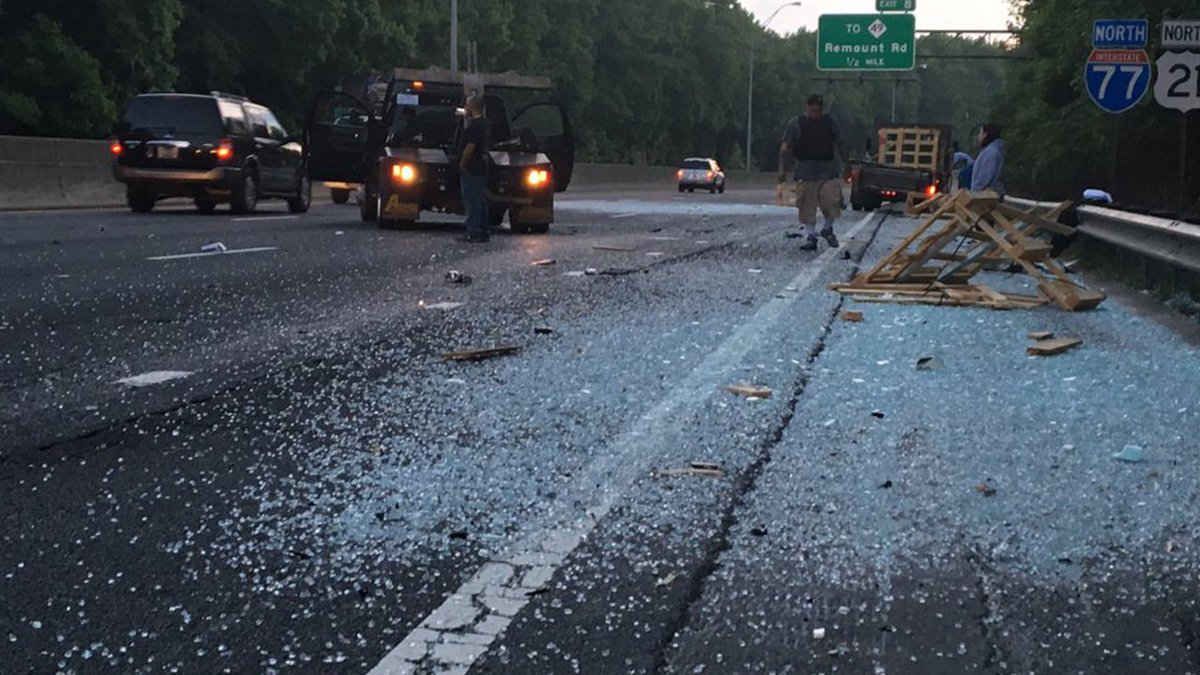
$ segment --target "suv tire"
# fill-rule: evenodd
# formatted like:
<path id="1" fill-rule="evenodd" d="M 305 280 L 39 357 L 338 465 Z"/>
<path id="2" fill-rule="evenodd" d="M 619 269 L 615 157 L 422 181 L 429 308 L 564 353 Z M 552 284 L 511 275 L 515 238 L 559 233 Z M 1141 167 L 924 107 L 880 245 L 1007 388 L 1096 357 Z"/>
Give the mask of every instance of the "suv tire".
<path id="1" fill-rule="evenodd" d="M 199 196 L 194 199 L 195 206 L 198 212 L 202 214 L 210 214 L 214 212 L 217 206 L 217 202 L 213 198 L 206 196 Z"/>
<path id="2" fill-rule="evenodd" d="M 132 211 L 138 213 L 150 213 L 155 207 L 157 201 L 154 195 L 142 189 L 135 188 L 131 186 L 127 190 L 127 204 Z"/>
<path id="3" fill-rule="evenodd" d="M 379 210 L 380 212 L 378 197 L 374 195 L 368 190 L 364 190 L 359 204 L 361 219 L 364 222 L 379 222 Z"/>
<path id="4" fill-rule="evenodd" d="M 255 171 L 248 167 L 244 170 L 241 182 L 232 190 L 231 201 L 231 208 L 234 214 L 250 214 L 256 210 L 258 199 L 258 179 Z"/>
<path id="5" fill-rule="evenodd" d="M 298 181 L 296 196 L 288 199 L 288 208 L 291 213 L 304 213 L 308 211 L 311 205 L 312 195 L 312 188 L 310 179 L 305 175 L 301 175 Z"/>

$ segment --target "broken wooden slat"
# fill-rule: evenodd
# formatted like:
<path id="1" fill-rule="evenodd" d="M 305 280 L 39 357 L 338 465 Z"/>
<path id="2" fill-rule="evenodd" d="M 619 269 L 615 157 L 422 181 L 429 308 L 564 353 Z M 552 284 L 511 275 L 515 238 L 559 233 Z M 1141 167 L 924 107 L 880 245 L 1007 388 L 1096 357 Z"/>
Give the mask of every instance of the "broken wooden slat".
<path id="1" fill-rule="evenodd" d="M 848 310 L 841 313 L 841 318 L 845 321 L 853 323 L 861 323 L 864 319 L 863 313 L 859 311 Z"/>
<path id="2" fill-rule="evenodd" d="M 1051 356 L 1063 353 L 1072 349 L 1082 344 L 1082 339 L 1073 337 L 1039 341 L 1027 348 L 1027 354 L 1033 356 Z"/>
<path id="3" fill-rule="evenodd" d="M 442 353 L 441 356 L 444 360 L 451 361 L 476 361 L 511 355 L 521 352 L 521 346 L 501 346 L 501 347 L 455 351 Z"/>
<path id="4" fill-rule="evenodd" d="M 1038 331 L 1036 332 L 1032 332 L 1028 334 L 1028 338 L 1037 341 L 1043 341 L 1053 339 L 1055 335 L 1052 331 Z"/>
<path id="5" fill-rule="evenodd" d="M 773 394 L 772 390 L 768 387 L 757 385 L 748 385 L 743 384 L 739 385 L 732 385 L 724 387 L 724 390 L 729 393 L 748 398 L 755 398 L 764 399 L 771 398 Z"/>
<path id="6" fill-rule="evenodd" d="M 636 251 L 632 248 L 615 246 L 601 245 L 596 245 L 592 248 L 597 251 L 616 252 L 622 252 L 626 253 Z"/>

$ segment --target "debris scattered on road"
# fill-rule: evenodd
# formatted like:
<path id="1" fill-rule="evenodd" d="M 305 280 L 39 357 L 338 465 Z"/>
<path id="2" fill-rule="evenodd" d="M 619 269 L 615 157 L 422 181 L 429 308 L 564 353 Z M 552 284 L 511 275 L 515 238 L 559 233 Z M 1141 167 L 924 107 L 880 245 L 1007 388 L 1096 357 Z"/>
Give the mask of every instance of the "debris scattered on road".
<path id="1" fill-rule="evenodd" d="M 564 273 L 564 276 L 571 277 L 582 277 L 586 275 L 585 271 L 579 270 L 581 271 L 571 271 Z"/>
<path id="2" fill-rule="evenodd" d="M 676 573 L 672 573 L 660 579 L 656 583 L 656 588 L 664 588 L 671 585 L 675 581 L 678 579 L 679 575 Z"/>
<path id="3" fill-rule="evenodd" d="M 801 232 L 785 232 L 785 238 L 790 239 L 797 239 L 804 238 L 805 234 Z"/>
<path id="4" fill-rule="evenodd" d="M 599 274 L 599 271 L 595 268 L 587 268 L 584 272 L 585 275 L 590 276 L 595 276 Z"/>
<path id="5" fill-rule="evenodd" d="M 593 249 L 598 251 L 630 253 L 635 251 L 635 249 L 627 247 L 612 246 L 606 245 L 594 245 Z"/>
<path id="6" fill-rule="evenodd" d="M 442 353 L 441 356 L 444 360 L 451 361 L 477 361 L 517 354 L 523 349 L 519 346 L 503 346 L 501 347 L 455 351 Z"/>
<path id="7" fill-rule="evenodd" d="M 465 303 L 457 302 L 444 302 L 425 305 L 423 300 L 419 306 L 426 310 L 440 310 L 447 311 L 459 308 L 465 305 Z"/>
<path id="8" fill-rule="evenodd" d="M 837 420 L 832 418 L 828 420 L 826 420 L 823 424 L 824 428 L 829 428 L 835 425 Z"/>
<path id="9" fill-rule="evenodd" d="M 886 480 L 878 486 L 878 489 L 890 489 L 894 486 L 893 481 L 889 480 Z"/>
<path id="10" fill-rule="evenodd" d="M 464 386 L 468 383 L 464 380 L 459 378 L 451 378 L 446 380 L 446 384 Z"/>
<path id="11" fill-rule="evenodd" d="M 200 250 L 204 253 L 223 253 L 227 251 L 227 247 L 221 242 L 214 242 L 203 245 Z"/>
<path id="12" fill-rule="evenodd" d="M 942 306 L 978 306 L 996 309 L 1022 309 L 1038 307 L 1050 302 L 1065 310 L 1074 311 L 1093 309 L 1107 299 L 1104 293 L 1077 285 L 1049 255 L 1053 246 L 1042 234 L 1069 235 L 1074 231 L 1054 221 L 1066 206 L 1062 205 L 1045 213 L 1026 211 L 1001 201 L 996 193 L 963 191 L 942 201 L 928 219 L 871 270 L 858 275 L 849 283 L 833 284 L 831 288 L 861 301 L 931 304 Z M 971 285 L 972 278 L 982 270 L 994 268 L 1013 263 L 1036 283 L 1040 296 L 1004 294 L 982 285 Z"/>
<path id="13" fill-rule="evenodd" d="M 974 487 L 975 491 L 981 494 L 985 497 L 994 497 L 997 493 L 997 489 L 985 482 Z"/>
<path id="14" fill-rule="evenodd" d="M 335 236 L 342 236 L 346 233 L 344 231 L 338 230 L 339 231 L 335 231 Z"/>
<path id="15" fill-rule="evenodd" d="M 535 327 L 534 330 L 535 334 L 542 335 L 551 335 L 555 333 L 554 329 L 547 327 Z"/>
<path id="16" fill-rule="evenodd" d="M 875 410 L 870 413 L 870 415 L 878 419 L 885 419 L 885 414 L 881 411 Z"/>
<path id="17" fill-rule="evenodd" d="M 1039 331 L 1035 332 L 1028 333 L 1028 339 L 1036 341 L 1041 341 L 1053 339 L 1055 337 L 1055 333 L 1048 331 Z"/>
<path id="18" fill-rule="evenodd" d="M 724 391 L 750 399 L 768 399 L 773 396 L 773 392 L 769 387 L 758 385 L 738 384 L 740 385 L 732 385 L 724 387 Z"/>
<path id="19" fill-rule="evenodd" d="M 721 478 L 724 474 L 719 465 L 714 463 L 696 461 L 689 463 L 688 467 L 672 469 L 667 469 L 659 471 L 659 475 L 670 476 L 702 477 L 715 478 Z"/>
<path id="20" fill-rule="evenodd" d="M 465 531 L 454 531 L 449 534 L 449 540 L 464 540 L 468 539 L 468 533 Z"/>
<path id="21" fill-rule="evenodd" d="M 1061 354 L 1081 345 L 1083 341 L 1079 338 L 1060 338 L 1058 339 L 1044 340 L 1040 341 L 1035 344 L 1028 347 L 1026 351 L 1029 356 L 1051 356 Z"/>
<path id="22" fill-rule="evenodd" d="M 547 266 L 553 266 L 557 264 L 557 261 L 554 259 L 541 259 L 543 260 L 538 260 L 531 263 L 532 266 L 546 267 Z"/>
<path id="23" fill-rule="evenodd" d="M 146 387 L 164 383 L 176 379 L 180 379 L 188 377 L 194 373 L 187 371 L 154 371 L 121 379 L 115 383 L 138 388 Z"/>
<path id="24" fill-rule="evenodd" d="M 919 358 L 916 365 L 916 369 L 920 371 L 939 371 L 944 370 L 944 365 L 940 359 L 934 356 L 927 356 Z"/>
<path id="25" fill-rule="evenodd" d="M 826 634 L 826 628 L 815 628 L 812 632 L 813 638 L 817 640 L 821 640 L 825 638 Z"/>
<path id="26" fill-rule="evenodd" d="M 760 526 L 756 526 L 750 530 L 750 534 L 755 537 L 759 537 L 760 538 L 765 536 L 769 533 L 766 528 Z"/>
<path id="27" fill-rule="evenodd" d="M 445 276 L 445 283 L 463 285 L 470 285 L 473 280 L 470 276 L 466 275 L 460 271 L 456 270 L 450 270 Z"/>
<path id="28" fill-rule="evenodd" d="M 1114 459 L 1128 463 L 1141 463 L 1144 459 L 1144 450 L 1141 446 L 1127 445 L 1121 452 L 1114 455 Z"/>
<path id="29" fill-rule="evenodd" d="M 749 273 L 753 275 L 759 275 L 763 274 L 763 270 L 761 269 L 753 268 L 748 270 L 748 274 Z"/>

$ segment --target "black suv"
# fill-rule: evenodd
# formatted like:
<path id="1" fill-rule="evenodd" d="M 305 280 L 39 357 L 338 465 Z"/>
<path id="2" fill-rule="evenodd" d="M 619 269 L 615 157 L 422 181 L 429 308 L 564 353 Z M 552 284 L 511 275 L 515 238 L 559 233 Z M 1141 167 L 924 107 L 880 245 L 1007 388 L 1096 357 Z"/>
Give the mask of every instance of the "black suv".
<path id="1" fill-rule="evenodd" d="M 234 213 L 253 213 L 260 198 L 285 198 L 292 213 L 307 212 L 311 202 L 311 185 L 304 166 L 301 139 L 289 135 L 269 109 L 236 96 L 214 92 L 210 95 L 148 94 L 135 97 L 128 103 L 111 145 L 116 179 L 127 185 L 127 203 L 134 212 L 150 212 L 161 198 L 191 197 L 200 212 L 212 212 L 218 203 L 229 202 Z"/>

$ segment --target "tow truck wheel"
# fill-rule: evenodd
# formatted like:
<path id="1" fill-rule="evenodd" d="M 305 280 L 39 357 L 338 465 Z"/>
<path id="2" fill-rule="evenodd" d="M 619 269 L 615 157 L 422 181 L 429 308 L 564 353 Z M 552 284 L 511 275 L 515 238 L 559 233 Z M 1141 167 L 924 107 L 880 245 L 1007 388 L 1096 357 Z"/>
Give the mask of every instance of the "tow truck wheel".
<path id="1" fill-rule="evenodd" d="M 372 194 L 368 191 L 364 191 L 360 204 L 360 213 L 362 221 L 367 222 L 377 222 L 379 219 L 379 204 L 378 197 Z"/>
<path id="2" fill-rule="evenodd" d="M 312 198 L 312 188 L 310 179 L 306 176 L 301 176 L 298 182 L 296 195 L 288 200 L 288 208 L 291 213 L 305 213 L 310 209 Z"/>
<path id="3" fill-rule="evenodd" d="M 348 203 L 350 196 L 350 190 L 335 188 L 331 190 L 331 198 L 334 204 L 342 205 Z"/>

